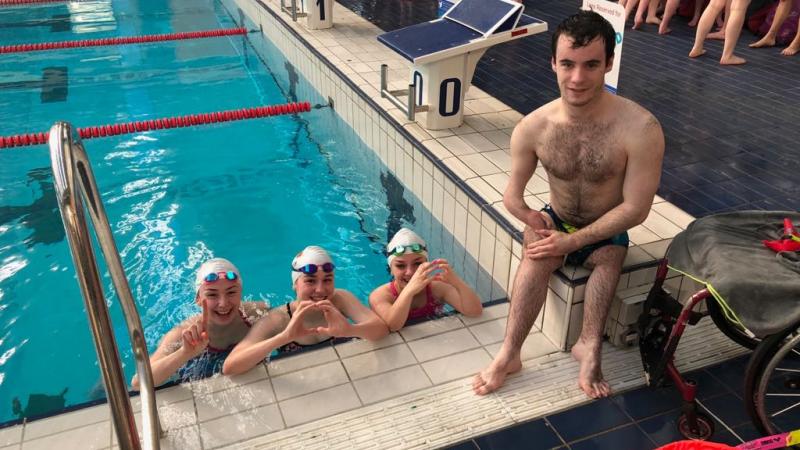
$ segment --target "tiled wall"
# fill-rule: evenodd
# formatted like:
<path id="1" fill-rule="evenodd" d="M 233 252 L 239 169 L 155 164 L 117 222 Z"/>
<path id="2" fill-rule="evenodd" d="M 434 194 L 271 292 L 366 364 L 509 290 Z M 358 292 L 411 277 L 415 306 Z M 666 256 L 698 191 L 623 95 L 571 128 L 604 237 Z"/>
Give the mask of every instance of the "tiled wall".
<path id="1" fill-rule="evenodd" d="M 332 99 L 335 111 L 352 127 L 361 140 L 377 154 L 385 165 L 421 202 L 432 215 L 478 263 L 479 267 L 476 283 L 480 294 L 486 300 L 508 297 L 522 250 L 521 245 L 508 230 L 521 229 L 521 224 L 505 212 L 498 192 L 502 192 L 507 174 L 497 174 L 497 186 L 491 185 L 492 177 L 474 177 L 480 170 L 480 164 L 471 166 L 462 158 L 452 157 L 458 146 L 439 150 L 450 139 L 456 145 L 464 135 L 431 139 L 435 133 L 424 130 L 401 115 L 396 108 L 376 96 L 377 80 L 364 81 L 369 77 L 362 71 L 359 84 L 350 80 L 347 67 L 342 72 L 335 64 L 322 61 L 325 57 L 304 40 L 321 41 L 330 40 L 333 35 L 307 31 L 301 24 L 291 24 L 288 15 L 276 12 L 276 4 L 268 0 L 231 0 L 255 22 L 259 23 L 264 34 L 287 58 L 321 95 Z M 583 315 L 583 293 L 588 272 L 581 268 L 567 268 L 551 279 L 546 302 L 536 324 L 555 345 L 563 350 L 568 349 L 578 337 Z M 662 219 L 654 225 L 665 223 L 676 229 L 658 235 L 643 225 L 630 230 L 632 241 L 642 245 L 631 247 L 625 267 L 653 264 L 667 246 L 660 236 L 672 236 L 681 228 Z M 623 275 L 619 285 L 619 291 L 652 283 L 652 271 L 645 267 Z M 476 99 L 467 94 L 466 106 L 478 111 L 489 112 L 497 101 L 490 97 Z M 505 114 L 505 126 L 512 127 L 522 116 L 515 111 L 508 110 L 496 115 Z M 391 87 L 401 88 L 405 73 L 393 69 L 390 73 Z M 543 192 L 539 198 L 531 194 L 526 198 L 534 207 L 548 198 Z M 539 181 L 541 189 L 546 189 L 546 174 L 537 172 L 532 182 Z M 347 33 L 359 33 L 362 28 L 350 26 Z M 657 205 L 664 199 L 657 199 L 652 210 L 658 211 Z M 529 183 L 530 192 L 538 192 L 537 188 Z M 364 29 L 364 37 L 374 32 Z M 335 54 L 327 59 L 339 61 Z M 475 139 L 487 137 L 475 134 Z M 482 119 L 473 115 L 473 121 Z M 369 64 L 380 65 L 378 60 Z"/>
<path id="2" fill-rule="evenodd" d="M 494 286 L 489 294 L 490 299 L 506 298 L 511 276 L 519 260 L 512 255 L 513 245 L 518 245 L 509 232 L 498 226 L 496 221 L 487 211 L 482 201 L 473 198 L 444 172 L 450 170 L 435 164 L 387 112 L 375 110 L 377 105 L 355 92 L 358 87 L 343 80 L 344 75 L 327 65 L 290 30 L 262 3 L 250 0 L 237 0 L 236 5 L 253 21 L 260 24 L 264 35 L 275 45 L 322 96 L 332 99 L 335 110 L 345 122 L 349 123 L 360 138 L 375 151 L 389 170 L 421 200 L 422 204 L 456 239 L 479 264 L 481 272 L 491 276 L 492 280 L 482 280 Z"/>

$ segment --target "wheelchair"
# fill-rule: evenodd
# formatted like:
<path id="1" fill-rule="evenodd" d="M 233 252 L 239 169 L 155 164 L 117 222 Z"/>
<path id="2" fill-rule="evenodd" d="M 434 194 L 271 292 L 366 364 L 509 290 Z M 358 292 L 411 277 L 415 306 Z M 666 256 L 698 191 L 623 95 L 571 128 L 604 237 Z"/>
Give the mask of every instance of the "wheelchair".
<path id="1" fill-rule="evenodd" d="M 708 216 L 695 221 L 675 238 L 658 268 L 655 281 L 644 304 L 638 323 L 640 351 L 647 385 L 657 387 L 670 380 L 681 393 L 682 409 L 677 424 L 679 432 L 688 439 L 708 439 L 714 432 L 714 420 L 698 408 L 696 400 L 697 386 L 695 382 L 683 378 L 674 365 L 676 347 L 686 327 L 695 324 L 708 315 L 720 331 L 737 343 L 753 350 L 746 369 L 744 397 L 747 411 L 755 427 L 766 437 L 800 428 L 800 268 L 780 262 L 780 256 L 762 244 L 762 240 L 781 239 L 783 218 L 788 218 L 795 224 L 800 223 L 800 212 L 745 211 Z M 665 288 L 664 283 L 671 268 L 705 286 L 682 303 Z M 698 307 L 705 300 L 707 312 L 701 314 Z"/>

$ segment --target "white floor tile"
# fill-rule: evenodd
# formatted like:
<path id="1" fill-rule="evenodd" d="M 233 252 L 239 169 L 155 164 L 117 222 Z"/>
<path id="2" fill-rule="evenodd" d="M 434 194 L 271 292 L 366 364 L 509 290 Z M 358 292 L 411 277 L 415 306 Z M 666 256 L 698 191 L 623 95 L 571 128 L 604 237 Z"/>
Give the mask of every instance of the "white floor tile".
<path id="1" fill-rule="evenodd" d="M 462 322 L 469 326 L 476 324 L 500 318 L 505 318 L 508 314 L 510 304 L 507 301 L 490 306 L 484 308 L 481 316 L 472 318 L 464 316 L 459 316 Z"/>
<path id="2" fill-rule="evenodd" d="M 438 334 L 463 327 L 463 323 L 455 316 L 450 316 L 441 319 L 425 321 L 421 323 L 406 327 L 400 330 L 400 333 L 404 339 L 408 342 L 436 334 Z"/>
<path id="3" fill-rule="evenodd" d="M 166 436 L 160 440 L 161 450 L 177 450 L 198 449 L 202 448 L 199 427 L 196 425 L 191 426 L 175 430 L 168 431 Z"/>
<path id="4" fill-rule="evenodd" d="M 259 436 L 283 429 L 284 424 L 277 404 L 272 404 L 235 414 L 222 417 L 200 424 L 200 434 L 204 449 L 210 449 Z"/>
<path id="5" fill-rule="evenodd" d="M 272 378 L 272 381 L 277 399 L 280 401 L 348 382 L 348 377 L 340 361 L 333 362 L 301 370 L 284 375 Z"/>
<path id="6" fill-rule="evenodd" d="M 465 351 L 479 346 L 478 342 L 467 329 L 461 329 L 410 342 L 409 346 L 419 361 L 426 361 L 448 355 Z"/>
<path id="7" fill-rule="evenodd" d="M 227 376 L 220 373 L 208 378 L 192 382 L 192 387 L 195 393 L 200 395 L 204 395 L 223 390 L 241 386 L 266 379 L 267 373 L 265 366 L 259 363 L 256 367 L 243 374 L 231 376 Z"/>
<path id="8" fill-rule="evenodd" d="M 275 376 L 280 375 L 305 368 L 330 362 L 338 359 L 338 356 L 332 347 L 327 347 L 322 349 L 302 353 L 281 358 L 270 362 L 267 366 L 270 376 Z"/>
<path id="9" fill-rule="evenodd" d="M 428 377 L 418 364 L 412 366 L 388 372 L 374 376 L 354 381 L 353 384 L 360 398 L 366 404 L 373 403 L 420 389 L 427 387 L 432 385 Z"/>
<path id="10" fill-rule="evenodd" d="M 18 426 L 9 427 L 4 429 L 0 429 L 0 446 L 9 446 L 13 444 L 20 444 L 22 437 L 22 433 L 23 425 L 16 425 Z"/>
<path id="11" fill-rule="evenodd" d="M 503 340 L 505 334 L 507 318 L 503 317 L 493 320 L 471 326 L 468 328 L 482 345 L 486 345 L 499 342 Z"/>
<path id="12" fill-rule="evenodd" d="M 268 404 L 275 402 L 275 396 L 269 380 L 264 380 L 254 383 L 248 384 L 235 389 L 220 391 L 206 395 L 199 395 L 196 398 L 197 412 L 200 423 L 225 415 L 228 415 Z"/>
<path id="13" fill-rule="evenodd" d="M 395 346 L 389 347 L 343 359 L 342 361 L 351 379 L 355 380 L 417 363 L 407 345 L 401 344 Z"/>
<path id="14" fill-rule="evenodd" d="M 34 439 L 59 432 L 77 428 L 90 424 L 111 420 L 108 404 L 102 404 L 100 405 L 44 419 L 29 422 L 25 427 L 25 440 Z"/>
<path id="15" fill-rule="evenodd" d="M 491 361 L 489 354 L 482 348 L 478 348 L 473 350 L 426 362 L 422 364 L 425 371 L 430 377 L 434 384 L 438 384 L 457 379 L 472 376 L 488 365 Z"/>
<path id="16" fill-rule="evenodd" d="M 111 446 L 111 421 L 106 421 L 81 427 L 35 439 L 28 439 L 27 434 L 22 446 L 22 450 L 98 450 L 105 449 Z"/>
<path id="17" fill-rule="evenodd" d="M 397 333 L 392 333 L 377 341 L 371 341 L 359 339 L 355 339 L 349 342 L 336 345 L 335 349 L 340 358 L 344 358 L 398 344 L 403 342 L 402 337 Z"/>
<path id="18" fill-rule="evenodd" d="M 281 402 L 279 405 L 287 426 L 291 427 L 359 407 L 361 403 L 350 383 Z"/>

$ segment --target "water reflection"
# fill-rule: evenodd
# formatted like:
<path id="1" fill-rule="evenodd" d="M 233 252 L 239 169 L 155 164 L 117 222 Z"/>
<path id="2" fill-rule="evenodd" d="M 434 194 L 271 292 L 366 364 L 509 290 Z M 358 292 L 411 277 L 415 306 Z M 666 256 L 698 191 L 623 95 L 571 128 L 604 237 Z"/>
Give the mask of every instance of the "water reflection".
<path id="1" fill-rule="evenodd" d="M 27 173 L 28 179 L 26 185 L 38 184 L 41 196 L 35 199 L 30 205 L 22 206 L 0 206 L 0 227 L 13 223 L 18 222 L 24 227 L 31 230 L 30 236 L 24 240 L 25 245 L 30 248 L 37 244 L 52 244 L 62 241 L 65 235 L 57 205 L 56 196 L 52 179 L 50 167 L 32 169 Z"/>

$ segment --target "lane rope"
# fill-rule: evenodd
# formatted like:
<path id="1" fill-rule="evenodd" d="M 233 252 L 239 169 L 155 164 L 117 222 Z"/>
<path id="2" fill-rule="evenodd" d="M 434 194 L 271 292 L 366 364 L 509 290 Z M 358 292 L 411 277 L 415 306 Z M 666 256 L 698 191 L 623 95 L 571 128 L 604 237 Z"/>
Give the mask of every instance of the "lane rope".
<path id="1" fill-rule="evenodd" d="M 186 127 L 266 117 L 271 116 L 293 114 L 310 111 L 312 105 L 308 102 L 295 102 L 291 103 L 198 114 L 116 124 L 86 127 L 78 129 L 79 136 L 83 139 L 87 139 L 156 130 Z M 45 144 L 49 137 L 49 132 L 39 132 L 0 137 L 0 148 L 6 148 Z"/>
<path id="2" fill-rule="evenodd" d="M 239 28 L 206 30 L 201 31 L 173 33 L 124 37 L 91 39 L 83 40 L 20 44 L 0 46 L 0 54 L 18 53 L 23 52 L 41 51 L 57 49 L 78 48 L 102 46 L 137 44 L 166 41 L 185 40 L 248 34 L 248 30 L 243 27 Z"/>

